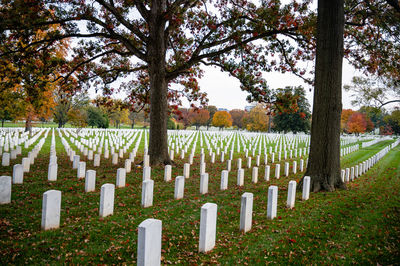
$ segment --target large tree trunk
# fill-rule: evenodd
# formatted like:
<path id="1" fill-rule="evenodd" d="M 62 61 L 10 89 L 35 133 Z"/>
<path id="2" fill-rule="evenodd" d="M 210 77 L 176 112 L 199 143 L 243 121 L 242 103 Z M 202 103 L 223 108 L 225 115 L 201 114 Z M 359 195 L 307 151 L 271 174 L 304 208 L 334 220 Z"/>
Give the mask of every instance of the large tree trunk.
<path id="1" fill-rule="evenodd" d="M 150 161 L 151 165 L 155 165 L 170 164 L 171 162 L 168 152 L 167 139 L 167 132 L 168 108 L 167 95 L 166 66 L 165 22 L 164 18 L 162 17 L 166 7 L 166 0 L 153 0 L 149 22 L 149 32 L 150 38 L 148 48 L 148 56 L 149 60 L 148 64 L 149 68 L 150 88 L 150 122 L 149 149 Z"/>
<path id="2" fill-rule="evenodd" d="M 343 42 L 344 20 L 344 0 L 333 0 L 329 1 L 319 0 L 318 5 L 317 36 L 315 83 L 311 132 L 311 142 L 308 166 L 305 175 L 311 176 L 311 190 L 315 192 L 322 190 L 329 191 L 333 191 L 337 188 L 345 188 L 345 184 L 341 181 L 340 172 L 340 121 L 342 106 L 341 100 L 342 80 Z"/>

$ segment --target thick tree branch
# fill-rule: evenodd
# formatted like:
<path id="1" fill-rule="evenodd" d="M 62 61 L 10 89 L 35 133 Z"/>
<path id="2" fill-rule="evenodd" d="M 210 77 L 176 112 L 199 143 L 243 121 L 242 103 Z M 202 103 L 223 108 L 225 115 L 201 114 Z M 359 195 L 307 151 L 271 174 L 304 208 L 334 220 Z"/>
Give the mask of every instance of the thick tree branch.
<path id="1" fill-rule="evenodd" d="M 400 102 L 400 99 L 395 99 L 397 100 L 393 100 L 383 103 L 378 107 L 379 109 L 386 105 L 391 103 Z"/>
<path id="2" fill-rule="evenodd" d="M 105 7 L 108 11 L 112 13 L 119 22 L 136 35 L 141 41 L 146 42 L 148 41 L 148 38 L 134 25 L 124 18 L 122 14 L 118 12 L 118 11 L 114 6 L 109 4 L 103 0 L 96 0 L 99 4 Z"/>

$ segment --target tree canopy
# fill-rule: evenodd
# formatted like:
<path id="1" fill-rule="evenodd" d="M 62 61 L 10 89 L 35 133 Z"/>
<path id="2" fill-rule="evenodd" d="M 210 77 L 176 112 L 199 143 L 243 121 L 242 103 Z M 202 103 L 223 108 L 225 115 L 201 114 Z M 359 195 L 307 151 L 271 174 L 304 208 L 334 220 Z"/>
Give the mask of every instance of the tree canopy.
<path id="1" fill-rule="evenodd" d="M 225 127 L 229 127 L 232 126 L 232 119 L 230 114 L 226 111 L 218 111 L 214 114 L 213 118 L 212 123 L 213 126 L 218 127 L 221 129 Z"/>
<path id="2" fill-rule="evenodd" d="M 281 89 L 277 89 L 277 98 L 279 99 L 283 98 L 287 99 L 291 99 L 296 102 L 292 112 L 282 112 L 278 111 L 275 115 L 273 120 L 274 126 L 274 131 L 284 132 L 288 132 L 290 131 L 294 133 L 301 132 L 308 132 L 310 129 L 310 122 L 311 114 L 309 109 L 310 105 L 305 95 L 305 91 L 303 87 L 300 86 L 296 87 L 288 87 Z"/>

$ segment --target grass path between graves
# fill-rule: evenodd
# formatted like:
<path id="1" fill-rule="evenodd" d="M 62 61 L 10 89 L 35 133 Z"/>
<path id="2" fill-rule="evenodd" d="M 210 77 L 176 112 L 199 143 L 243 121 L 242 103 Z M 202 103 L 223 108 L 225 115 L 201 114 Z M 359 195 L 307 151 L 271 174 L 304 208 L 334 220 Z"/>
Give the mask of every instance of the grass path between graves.
<path id="1" fill-rule="evenodd" d="M 196 155 L 190 178 L 185 180 L 185 194 L 183 200 L 173 200 L 174 181 L 167 183 L 163 181 L 163 168 L 152 169 L 152 177 L 155 181 L 154 194 L 154 206 L 144 209 L 140 207 L 142 169 L 134 167 L 127 177 L 127 187 L 116 189 L 114 215 L 102 219 L 98 218 L 99 188 L 103 183 L 115 183 L 117 167 L 123 167 L 122 159 L 116 167 L 102 157 L 101 168 L 94 168 L 92 161 L 87 161 L 87 169 L 96 169 L 96 192 L 84 194 L 84 180 L 78 180 L 62 146 L 59 136 L 57 136 L 58 178 L 57 182 L 48 182 L 47 178 L 51 133 L 30 171 L 24 175 L 24 184 L 12 186 L 12 204 L 0 206 L 0 264 L 99 264 L 132 264 L 136 262 L 137 238 L 137 227 L 146 218 L 155 218 L 163 221 L 162 264 L 205 264 L 214 263 L 234 265 L 241 264 L 338 264 L 397 264 L 400 256 L 400 146 L 396 147 L 368 172 L 348 185 L 348 190 L 329 193 L 312 193 L 308 201 L 302 202 L 300 190 L 296 196 L 296 205 L 294 209 L 285 209 L 288 181 L 301 179 L 302 173 L 278 179 L 273 178 L 274 166 L 271 164 L 271 181 L 263 181 L 264 169 L 260 167 L 258 184 L 251 183 L 251 169 L 245 169 L 245 185 L 241 187 L 236 186 L 236 164 L 232 162 L 232 170 L 229 175 L 228 191 L 219 191 L 221 171 L 225 169 L 226 163 L 207 163 L 207 171 L 210 175 L 209 194 L 199 195 L 199 154 Z M 207 254 L 198 253 L 200 207 L 209 201 L 218 204 L 217 233 L 216 247 Z M 48 231 L 40 231 L 42 194 L 49 189 L 58 189 L 62 191 L 61 225 L 59 229 Z M 245 234 L 239 232 L 240 198 L 244 192 L 254 193 L 253 229 Z M 342 167 L 352 166 L 376 153 L 392 141 L 384 141 L 352 153 L 342 158 Z M 279 186 L 278 217 L 272 221 L 266 219 L 267 191 L 270 184 Z M 173 168 L 172 177 L 182 175 L 183 161 L 176 159 L 176 164 Z M 0 167 L 1 175 L 12 175 L 12 167 Z M 138 152 L 137 162 L 142 161 Z M 28 152 L 24 150 L 23 157 Z"/>

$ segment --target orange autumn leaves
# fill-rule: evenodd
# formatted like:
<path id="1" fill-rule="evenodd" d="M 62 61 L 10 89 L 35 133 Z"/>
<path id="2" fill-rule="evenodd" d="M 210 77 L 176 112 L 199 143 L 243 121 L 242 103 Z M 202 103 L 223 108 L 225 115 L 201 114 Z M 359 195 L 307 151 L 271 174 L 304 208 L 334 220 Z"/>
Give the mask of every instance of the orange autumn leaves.
<path id="1" fill-rule="evenodd" d="M 222 128 L 225 127 L 231 127 L 233 121 L 231 115 L 226 111 L 218 111 L 214 114 L 213 118 L 212 123 L 213 126 Z"/>
<path id="2" fill-rule="evenodd" d="M 343 132 L 350 133 L 363 133 L 372 131 L 374 129 L 374 125 L 370 119 L 369 117 L 368 117 L 363 113 L 349 109 L 345 109 L 342 111 L 341 120 L 341 129 Z"/>

